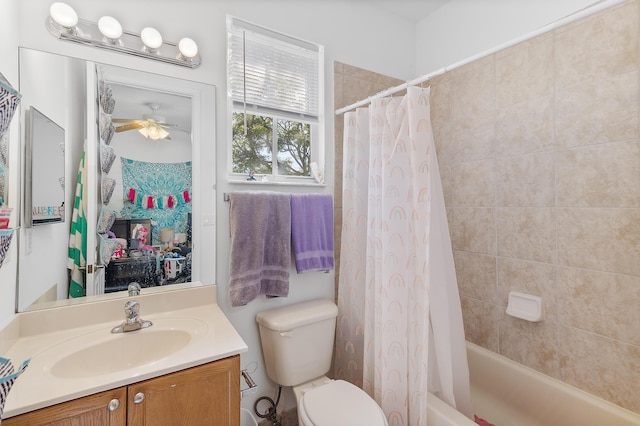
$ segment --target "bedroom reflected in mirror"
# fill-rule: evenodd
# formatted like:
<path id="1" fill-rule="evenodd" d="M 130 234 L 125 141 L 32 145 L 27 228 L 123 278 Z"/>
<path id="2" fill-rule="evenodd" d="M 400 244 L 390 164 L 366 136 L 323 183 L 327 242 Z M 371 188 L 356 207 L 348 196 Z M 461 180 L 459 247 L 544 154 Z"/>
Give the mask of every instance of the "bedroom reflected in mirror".
<path id="1" fill-rule="evenodd" d="M 65 196 L 65 130 L 39 110 L 32 106 L 26 111 L 25 192 L 25 227 L 61 222 L 64 222 Z"/>

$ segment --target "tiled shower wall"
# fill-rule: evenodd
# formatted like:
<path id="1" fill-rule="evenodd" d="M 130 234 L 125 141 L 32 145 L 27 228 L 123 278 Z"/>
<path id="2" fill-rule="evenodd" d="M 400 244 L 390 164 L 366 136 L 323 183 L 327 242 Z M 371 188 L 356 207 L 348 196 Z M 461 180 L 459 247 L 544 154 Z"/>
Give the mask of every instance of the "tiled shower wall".
<path id="1" fill-rule="evenodd" d="M 640 124 L 639 120 L 640 12 L 639 0 L 632 0 L 451 71 L 432 80 L 432 118 L 454 252 L 467 340 L 512 359 L 640 414 Z M 535 324 L 505 315 L 510 290 L 542 296 L 546 319 Z M 340 98 L 347 90 L 337 78 L 347 66 L 336 65 L 336 107 L 358 100 Z M 341 123 L 336 123 L 336 177 L 341 176 Z M 336 200 L 341 195 L 341 186 L 336 183 Z M 335 216 L 341 218 L 340 203 Z"/>

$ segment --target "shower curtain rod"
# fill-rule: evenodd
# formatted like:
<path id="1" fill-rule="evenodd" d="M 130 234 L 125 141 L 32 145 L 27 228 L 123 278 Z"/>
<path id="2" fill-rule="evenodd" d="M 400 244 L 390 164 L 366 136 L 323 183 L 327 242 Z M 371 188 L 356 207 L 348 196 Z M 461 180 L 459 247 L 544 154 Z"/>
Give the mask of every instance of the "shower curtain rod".
<path id="1" fill-rule="evenodd" d="M 417 85 L 457 68 L 515 45 L 583 18 L 594 14 L 624 2 L 628 0 L 599 0 L 599 1 L 539 29 L 510 41 L 448 66 L 393 87 L 384 90 L 364 99 L 342 108 L 335 110 L 335 115 L 339 116 L 349 111 L 368 104 L 377 99 L 387 97 L 406 89 L 411 86 Z"/>

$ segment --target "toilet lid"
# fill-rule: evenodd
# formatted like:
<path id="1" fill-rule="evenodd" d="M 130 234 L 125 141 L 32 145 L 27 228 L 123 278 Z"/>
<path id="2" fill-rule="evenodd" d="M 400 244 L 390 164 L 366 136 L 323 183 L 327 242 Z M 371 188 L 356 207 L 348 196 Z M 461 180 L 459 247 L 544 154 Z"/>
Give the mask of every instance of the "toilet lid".
<path id="1" fill-rule="evenodd" d="M 375 426 L 382 426 L 387 424 L 382 411 L 375 401 L 359 388 L 343 380 L 337 380 L 305 392 L 301 399 L 300 409 L 304 410 L 304 415 L 316 426 L 333 426 L 341 424 Z"/>

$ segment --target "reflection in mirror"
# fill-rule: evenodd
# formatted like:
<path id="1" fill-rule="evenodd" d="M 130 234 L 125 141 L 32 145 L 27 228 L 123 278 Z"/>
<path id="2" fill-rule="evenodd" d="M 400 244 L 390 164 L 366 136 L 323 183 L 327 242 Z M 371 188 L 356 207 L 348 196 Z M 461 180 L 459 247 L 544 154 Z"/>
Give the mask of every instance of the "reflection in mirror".
<path id="1" fill-rule="evenodd" d="M 201 173 L 199 155 L 202 135 L 216 135 L 211 121 L 200 120 L 200 115 L 215 116 L 215 90 L 213 86 L 112 66 L 96 64 L 77 59 L 20 48 L 20 82 L 24 105 L 42 105 L 43 112 L 55 105 L 57 116 L 51 117 L 66 130 L 65 223 L 55 223 L 50 226 L 22 229 L 19 257 L 18 311 L 55 307 L 71 296 L 74 304 L 109 292 L 109 296 L 127 296 L 126 288 L 131 281 L 139 282 L 143 288 L 177 288 L 170 285 L 200 280 L 203 273 L 211 283 L 216 274 L 212 266 L 200 263 L 201 237 L 215 242 L 215 228 L 199 227 L 203 200 L 210 211 L 215 211 L 215 193 L 201 191 L 202 184 L 215 185 L 215 171 L 213 167 Z M 86 254 L 79 254 L 83 243 L 87 248 Z"/>
<path id="2" fill-rule="evenodd" d="M 65 193 L 65 130 L 37 109 L 32 106 L 26 111 L 25 190 L 25 227 L 64 221 Z"/>
<path id="3" fill-rule="evenodd" d="M 6 205 L 8 198 L 8 176 L 9 172 L 8 167 L 8 162 L 9 132 L 5 132 L 5 133 L 0 139 L 0 206 Z"/>

